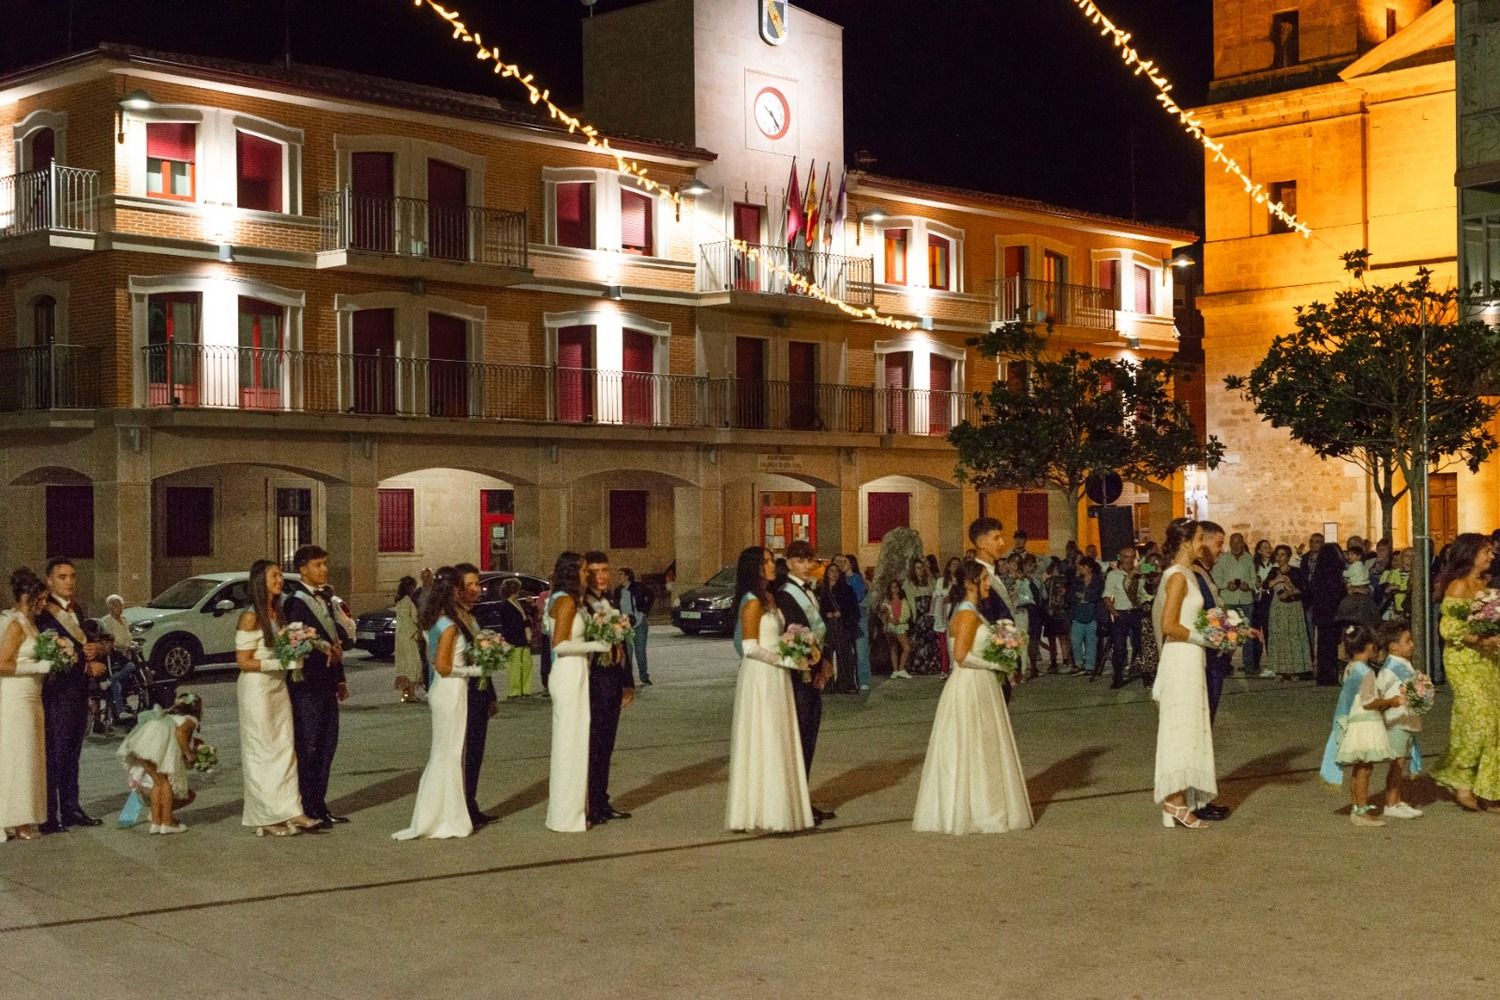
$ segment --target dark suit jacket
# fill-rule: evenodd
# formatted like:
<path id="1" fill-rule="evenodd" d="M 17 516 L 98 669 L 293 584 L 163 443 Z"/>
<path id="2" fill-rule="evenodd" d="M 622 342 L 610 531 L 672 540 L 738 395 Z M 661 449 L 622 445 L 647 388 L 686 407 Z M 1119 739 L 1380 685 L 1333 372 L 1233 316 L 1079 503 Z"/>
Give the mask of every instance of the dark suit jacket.
<path id="1" fill-rule="evenodd" d="M 281 612 L 284 623 L 300 622 L 316 630 L 324 641 L 345 648 L 350 645 L 350 638 L 334 616 L 331 609 L 299 582 L 288 581 L 283 594 Z M 331 664 L 328 656 L 320 651 L 313 651 L 303 663 L 303 684 L 310 685 L 310 689 L 324 688 L 331 691 L 345 681 L 345 672 L 341 662 L 337 667 Z M 313 607 L 314 603 L 322 611 L 321 617 Z M 332 629 L 324 623 L 324 618 L 332 624 Z"/>
<path id="2" fill-rule="evenodd" d="M 86 659 L 83 648 L 83 642 L 80 638 L 83 615 L 75 601 L 71 606 L 80 628 L 78 636 L 71 632 L 59 621 L 54 612 L 61 610 L 61 606 L 51 597 L 35 622 L 38 633 L 50 631 L 75 643 L 76 663 L 75 669 L 59 674 L 48 673 L 43 679 L 44 692 L 51 697 L 71 695 L 86 697 L 88 682 L 86 674 Z"/>
<path id="3" fill-rule="evenodd" d="M 789 590 L 799 585 L 789 578 L 773 590 L 773 596 L 787 626 L 796 625 L 812 627 L 803 608 L 794 595 Z M 819 606 L 819 596 L 815 589 L 811 592 L 804 591 L 814 606 Z"/>
<path id="4" fill-rule="evenodd" d="M 611 669 L 621 671 L 621 687 L 634 689 L 633 671 L 630 667 L 628 660 L 616 665 L 609 663 L 608 654 L 590 654 L 590 670 Z M 618 591 L 613 591 L 600 595 L 586 590 L 584 594 L 584 602 L 592 609 L 598 601 L 602 601 L 619 611 Z"/>

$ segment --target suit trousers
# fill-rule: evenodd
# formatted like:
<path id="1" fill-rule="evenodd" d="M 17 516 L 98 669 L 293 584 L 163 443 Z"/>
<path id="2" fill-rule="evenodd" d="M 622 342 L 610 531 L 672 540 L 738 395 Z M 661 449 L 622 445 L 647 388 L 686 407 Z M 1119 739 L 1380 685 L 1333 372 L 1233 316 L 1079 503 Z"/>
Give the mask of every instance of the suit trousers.
<path id="1" fill-rule="evenodd" d="M 87 726 L 87 689 L 81 684 L 55 682 L 43 688 L 48 819 L 55 822 L 81 810 L 79 799 L 79 776 L 80 762 Z"/>
<path id="2" fill-rule="evenodd" d="M 1225 679 L 1232 670 L 1232 661 L 1228 655 L 1210 650 L 1205 652 L 1206 666 L 1206 681 L 1211 723 L 1215 719 Z"/>
<path id="3" fill-rule="evenodd" d="M 805 768 L 809 777 L 816 748 L 822 715 L 822 694 L 811 682 L 806 680 L 797 672 L 793 672 L 792 679 L 796 714 Z"/>
<path id="4" fill-rule="evenodd" d="M 1127 662 L 1126 645 L 1128 639 L 1131 658 L 1139 658 L 1142 638 L 1142 616 L 1139 610 L 1117 611 L 1112 624 L 1112 661 L 1113 681 L 1117 684 L 1123 682 L 1124 670 Z"/>
<path id="5" fill-rule="evenodd" d="M 316 819 L 330 812 L 326 800 L 332 764 L 339 737 L 339 708 L 335 690 L 302 682 L 287 683 L 293 712 L 294 743 L 296 752 L 299 784 L 304 813 Z"/>
<path id="6" fill-rule="evenodd" d="M 624 671 L 630 669 L 628 663 L 612 667 L 591 667 L 589 674 L 590 722 L 587 810 L 590 815 L 602 813 L 610 809 L 609 786 L 611 761 L 621 715 L 624 685 Z"/>
<path id="7" fill-rule="evenodd" d="M 498 675 L 491 677 L 491 689 L 479 690 L 475 680 L 468 681 L 466 724 L 463 761 L 465 801 L 471 817 L 480 812 L 477 800 L 477 789 L 486 748 L 490 706 L 497 698 L 493 686 Z"/>

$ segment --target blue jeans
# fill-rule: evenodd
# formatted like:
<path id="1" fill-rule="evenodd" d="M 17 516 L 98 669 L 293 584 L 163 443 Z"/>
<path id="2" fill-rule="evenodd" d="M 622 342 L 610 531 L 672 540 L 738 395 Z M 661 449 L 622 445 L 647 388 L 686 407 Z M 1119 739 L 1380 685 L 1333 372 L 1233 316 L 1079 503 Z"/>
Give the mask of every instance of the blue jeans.
<path id="1" fill-rule="evenodd" d="M 644 684 L 650 681 L 648 669 L 647 646 L 649 630 L 648 624 L 643 621 L 636 628 L 634 638 L 634 661 L 638 681 Z"/>
<path id="2" fill-rule="evenodd" d="M 856 676 L 858 687 L 862 689 L 868 688 L 871 683 L 871 675 L 870 644 L 866 625 L 860 629 L 855 643 L 856 663 Z"/>
<path id="3" fill-rule="evenodd" d="M 1076 666 L 1092 673 L 1096 668 L 1098 644 L 1098 622 L 1083 622 L 1073 621 L 1071 627 L 1071 634 Z"/>

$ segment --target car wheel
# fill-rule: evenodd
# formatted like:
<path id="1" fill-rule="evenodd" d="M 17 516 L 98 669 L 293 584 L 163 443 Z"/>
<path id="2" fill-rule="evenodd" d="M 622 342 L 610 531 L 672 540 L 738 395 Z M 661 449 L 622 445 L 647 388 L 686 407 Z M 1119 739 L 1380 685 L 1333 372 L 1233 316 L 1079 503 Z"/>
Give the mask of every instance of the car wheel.
<path id="1" fill-rule="evenodd" d="M 200 654 L 198 643 L 189 637 L 181 636 L 172 636 L 158 643 L 153 651 L 152 660 L 152 669 L 157 675 L 172 681 L 181 681 L 193 673 L 196 660 Z"/>

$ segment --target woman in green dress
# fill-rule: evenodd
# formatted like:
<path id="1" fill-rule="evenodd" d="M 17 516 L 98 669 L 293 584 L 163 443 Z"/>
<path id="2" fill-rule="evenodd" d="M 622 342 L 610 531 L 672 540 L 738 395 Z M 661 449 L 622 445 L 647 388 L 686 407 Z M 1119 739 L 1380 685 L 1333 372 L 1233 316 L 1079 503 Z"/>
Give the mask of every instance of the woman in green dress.
<path id="1" fill-rule="evenodd" d="M 1440 634 L 1444 642 L 1443 660 L 1454 701 L 1449 746 L 1442 766 L 1434 772 L 1434 779 L 1452 790 L 1459 805 L 1466 810 L 1500 812 L 1500 636 L 1477 637 L 1469 634 L 1466 623 L 1471 599 L 1485 588 L 1495 554 L 1488 538 L 1476 533 L 1464 533 L 1453 542 L 1433 588 L 1441 597 Z"/>

